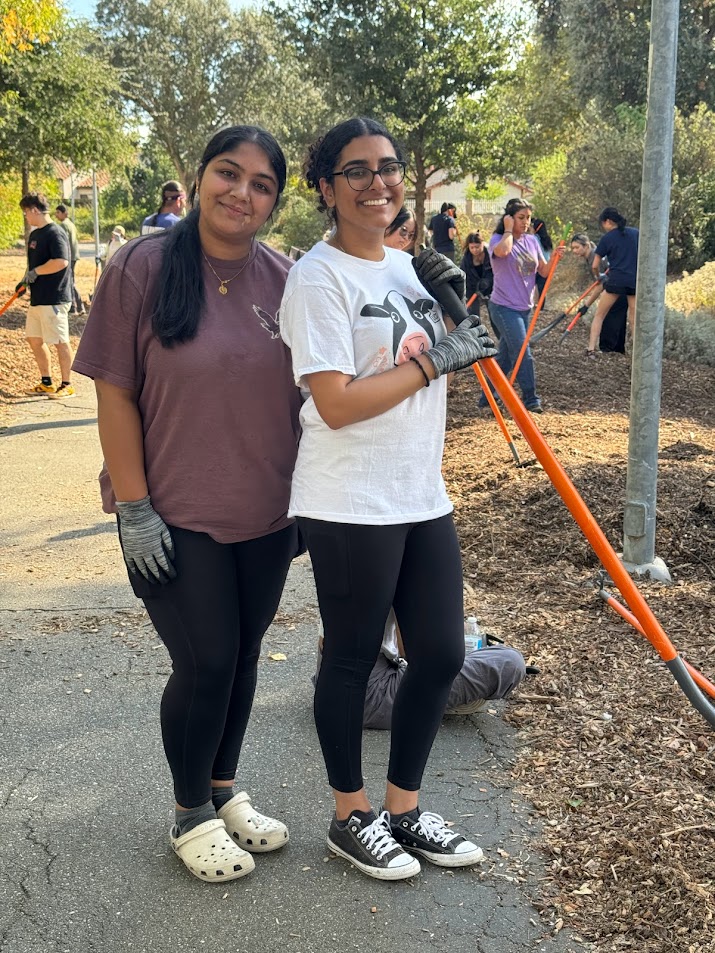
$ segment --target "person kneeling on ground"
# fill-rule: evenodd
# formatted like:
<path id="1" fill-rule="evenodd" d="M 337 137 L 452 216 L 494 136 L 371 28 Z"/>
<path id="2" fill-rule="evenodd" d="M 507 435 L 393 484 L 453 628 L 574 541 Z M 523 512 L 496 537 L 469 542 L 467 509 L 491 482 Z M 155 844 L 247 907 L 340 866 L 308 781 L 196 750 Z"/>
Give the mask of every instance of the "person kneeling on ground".
<path id="1" fill-rule="evenodd" d="M 470 715 L 482 710 L 490 700 L 507 698 L 526 676 L 526 667 L 522 655 L 515 649 L 501 645 L 487 645 L 486 647 L 468 652 L 463 665 L 452 685 L 447 702 L 446 715 Z M 362 727 L 369 729 L 390 730 L 392 711 L 396 693 L 409 665 L 405 659 L 394 611 L 390 610 L 387 621 L 380 653 L 368 679 Z M 318 648 L 318 668 L 312 680 L 315 685 L 322 658 L 322 630 Z"/>

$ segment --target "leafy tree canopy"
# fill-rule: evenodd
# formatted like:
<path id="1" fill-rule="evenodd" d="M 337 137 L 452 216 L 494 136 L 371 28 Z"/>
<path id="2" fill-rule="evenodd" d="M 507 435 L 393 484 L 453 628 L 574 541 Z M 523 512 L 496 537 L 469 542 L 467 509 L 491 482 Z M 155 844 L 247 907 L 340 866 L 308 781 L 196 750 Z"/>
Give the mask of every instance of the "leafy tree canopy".
<path id="1" fill-rule="evenodd" d="M 537 14 L 539 29 L 549 48 L 554 48 L 560 37 L 565 44 L 571 68 L 573 87 L 583 104 L 595 98 L 602 106 L 613 107 L 620 104 L 641 105 L 646 102 L 650 32 L 651 0 L 531 0 Z M 689 112 L 702 101 L 711 106 L 715 103 L 715 0 L 681 0 L 680 9 L 676 103 L 681 110 Z M 656 53 L 659 38 L 655 38 Z"/>
<path id="2" fill-rule="evenodd" d="M 327 101 L 342 116 L 365 114 L 382 120 L 405 145 L 411 157 L 410 174 L 416 190 L 416 214 L 421 224 L 426 178 L 441 167 L 455 176 L 473 172 L 481 182 L 504 169 L 511 151 L 513 129 L 505 129 L 494 109 L 492 92 L 496 85 L 507 81 L 521 41 L 520 26 L 506 7 L 486 0 L 413 0 L 301 0 L 288 11 L 272 6 L 272 13 L 285 29 L 288 42 L 296 44 L 314 78 L 324 84 Z"/>
<path id="3" fill-rule="evenodd" d="M 164 146 L 180 179 L 189 187 L 208 139 L 222 126 L 240 123 L 259 123 L 274 133 L 282 145 L 297 150 L 315 130 L 326 113 L 318 89 L 303 80 L 301 67 L 293 50 L 279 42 L 271 16 L 250 9 L 234 13 L 226 0 L 102 0 L 96 13 L 124 92 L 143 121 L 150 120 L 154 135 Z"/>
<path id="4" fill-rule="evenodd" d="M 605 118 L 592 106 L 588 109 L 565 146 L 540 160 L 534 167 L 533 179 L 540 212 L 549 222 L 573 221 L 575 231 L 588 231 L 595 240 L 601 234 L 597 219 L 602 208 L 615 205 L 632 225 L 638 226 L 646 112 L 625 105 L 618 108 L 613 117 Z M 669 261 L 672 266 L 694 268 L 715 257 L 715 113 L 703 104 L 687 115 L 676 110 L 669 234 Z"/>
<path id="5" fill-rule="evenodd" d="M 27 51 L 13 51 L 0 68 L 0 170 L 39 171 L 52 157 L 73 161 L 78 168 L 98 166 L 112 167 L 128 153 L 130 145 L 124 131 L 124 118 L 120 108 L 115 77 L 102 55 L 96 34 L 85 24 L 64 27 L 52 41 L 43 45 L 37 44 Z"/>
<path id="6" fill-rule="evenodd" d="M 31 49 L 34 43 L 47 43 L 59 27 L 62 19 L 62 10 L 56 0 L 0 0 L 0 61 L 5 60 L 12 51 L 25 51 Z"/>

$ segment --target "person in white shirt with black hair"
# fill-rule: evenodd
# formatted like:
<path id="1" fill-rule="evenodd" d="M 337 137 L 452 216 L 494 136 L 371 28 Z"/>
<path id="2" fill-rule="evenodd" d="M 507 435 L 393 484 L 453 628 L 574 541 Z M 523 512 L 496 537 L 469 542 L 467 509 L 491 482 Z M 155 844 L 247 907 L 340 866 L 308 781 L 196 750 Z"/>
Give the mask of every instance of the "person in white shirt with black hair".
<path id="1" fill-rule="evenodd" d="M 341 122 L 311 147 L 305 178 L 336 227 L 329 240 L 316 244 L 289 273 L 280 313 L 281 334 L 292 351 L 294 377 L 303 390 L 302 435 L 292 486 L 290 514 L 296 516 L 311 556 L 325 635 L 323 661 L 314 696 L 316 725 L 336 806 L 327 846 L 368 875 L 381 879 L 405 879 L 420 871 L 416 853 L 441 866 L 466 866 L 482 859 L 482 849 L 447 826 L 440 816 L 417 807 L 423 772 L 455 678 L 464 660 L 462 573 L 459 545 L 441 472 L 446 413 L 447 374 L 497 352 L 484 327 L 465 322 L 450 333 L 423 271 L 418 278 L 409 255 L 383 245 L 385 231 L 403 205 L 405 163 L 399 145 L 385 128 L 374 120 L 359 118 Z M 386 619 L 393 605 L 411 663 L 395 699 L 384 811 L 374 812 L 364 787 L 361 766 L 362 719 L 367 681 L 380 650 Z M 463 283 L 463 276 L 453 263 L 430 249 L 430 281 Z"/>

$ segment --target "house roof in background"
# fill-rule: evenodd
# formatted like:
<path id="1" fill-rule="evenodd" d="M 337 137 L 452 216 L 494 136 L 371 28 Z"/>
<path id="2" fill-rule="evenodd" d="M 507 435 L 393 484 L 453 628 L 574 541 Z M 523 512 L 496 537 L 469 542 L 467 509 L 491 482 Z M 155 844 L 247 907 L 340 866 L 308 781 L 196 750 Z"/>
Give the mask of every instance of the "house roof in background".
<path id="1" fill-rule="evenodd" d="M 450 184 L 448 174 L 446 170 L 440 169 L 432 173 L 426 180 L 426 188 L 429 190 L 437 187 L 441 185 Z M 510 185 L 520 190 L 525 193 L 533 194 L 534 189 L 527 185 L 504 177 L 505 184 Z"/>
<path id="2" fill-rule="evenodd" d="M 92 188 L 92 174 L 85 171 L 74 170 L 75 174 L 74 189 Z M 57 159 L 53 159 L 52 163 L 56 176 L 63 181 L 69 180 L 72 176 L 73 172 L 67 164 Z M 111 179 L 110 174 L 104 170 L 97 170 L 97 185 L 98 189 L 106 188 Z"/>

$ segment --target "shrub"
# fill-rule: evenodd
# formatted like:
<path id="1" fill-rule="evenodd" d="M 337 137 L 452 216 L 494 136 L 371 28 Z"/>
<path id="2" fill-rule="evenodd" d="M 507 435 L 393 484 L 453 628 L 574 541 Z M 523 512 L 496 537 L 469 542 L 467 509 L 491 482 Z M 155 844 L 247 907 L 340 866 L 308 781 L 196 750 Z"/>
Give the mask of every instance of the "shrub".
<path id="1" fill-rule="evenodd" d="M 668 307 L 679 311 L 687 315 L 694 311 L 705 310 L 711 311 L 715 321 L 715 261 L 711 261 L 690 275 L 685 273 L 683 278 L 666 286 L 665 299 Z"/>
<path id="2" fill-rule="evenodd" d="M 327 227 L 327 219 L 318 211 L 315 195 L 303 187 L 296 185 L 288 190 L 282 207 L 275 223 L 270 229 L 265 239 L 268 244 L 278 248 L 287 254 L 292 246 L 308 251 L 321 238 Z"/>
<path id="3" fill-rule="evenodd" d="M 665 311 L 664 348 L 664 355 L 682 361 L 715 367 L 715 316 L 705 311 L 695 311 L 687 316 L 680 312 L 667 307 Z"/>
<path id="4" fill-rule="evenodd" d="M 572 131 L 568 145 L 539 160 L 532 169 L 536 203 L 540 213 L 550 226 L 571 221 L 575 231 L 587 231 L 595 242 L 601 233 L 596 218 L 601 209 L 608 205 L 616 206 L 632 225 L 639 226 L 645 110 L 621 106 L 605 118 L 591 105 Z M 697 268 L 715 255 L 715 113 L 702 104 L 687 117 L 676 111 L 675 122 L 669 237 L 669 265 L 676 268 Z"/>

